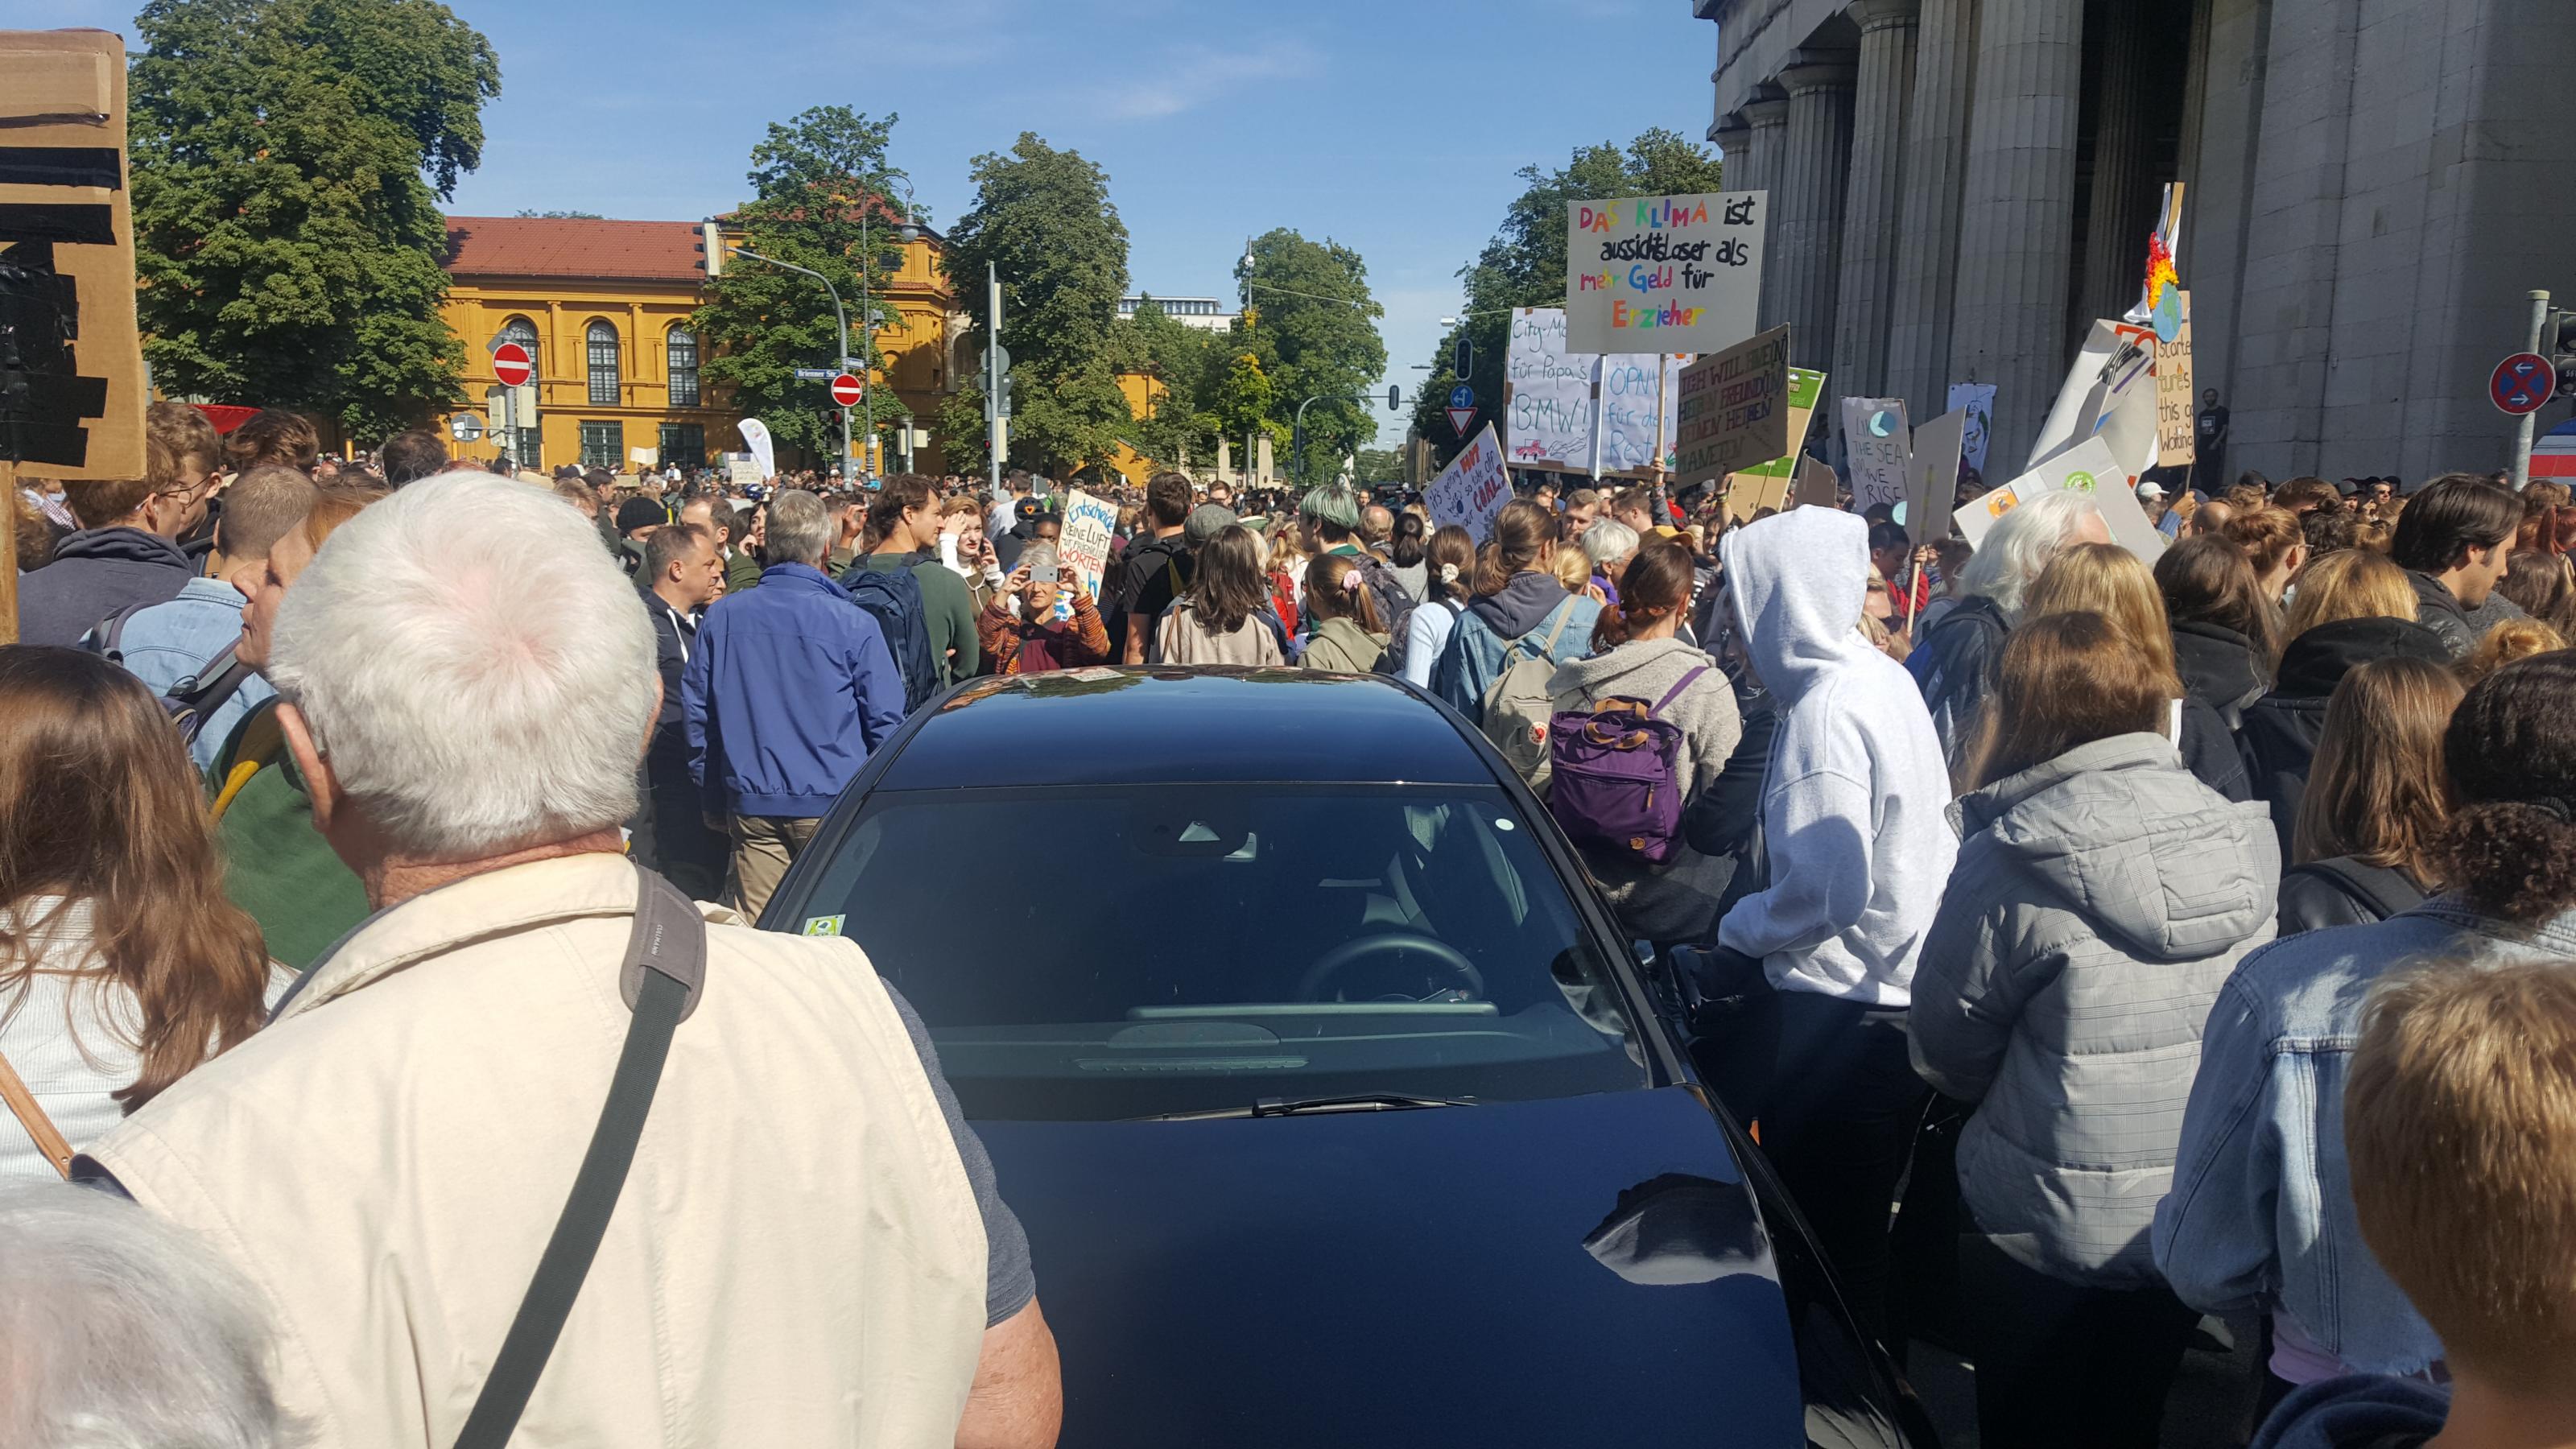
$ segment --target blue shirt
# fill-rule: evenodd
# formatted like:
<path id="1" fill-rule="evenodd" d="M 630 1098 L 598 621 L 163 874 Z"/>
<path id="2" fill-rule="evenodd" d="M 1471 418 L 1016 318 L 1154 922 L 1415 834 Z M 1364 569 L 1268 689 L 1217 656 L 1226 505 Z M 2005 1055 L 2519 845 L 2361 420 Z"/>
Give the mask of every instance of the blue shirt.
<path id="1" fill-rule="evenodd" d="M 2375 924 L 2318 930 L 2279 941 L 2245 958 L 2222 989 L 2205 1026 L 2199 1066 L 2184 1120 L 2173 1187 L 2157 1210 L 2152 1237 L 2156 1262 L 2182 1301 L 2207 1313 L 2255 1305 L 2287 1313 L 2313 1342 L 2359 1372 L 2416 1374 L 2443 1356 L 2440 1341 L 2376 1261 L 2360 1235 L 2344 1149 L 2344 1088 L 2367 994 L 2379 977 L 2417 959 L 2468 954 L 2496 960 L 2576 957 L 2576 911 L 2529 930 L 2479 914 L 2447 895 Z"/>
<path id="2" fill-rule="evenodd" d="M 200 576 L 189 578 L 171 600 L 142 609 L 127 618 L 118 643 L 124 666 L 157 694 L 166 695 L 182 682 L 201 678 L 214 657 L 241 637 L 244 596 L 225 580 Z M 209 768 L 241 719 L 276 692 L 264 678 L 255 674 L 246 678 L 229 699 L 207 715 L 189 751 L 200 771 Z M 104 638 L 95 631 L 85 642 L 91 649 L 103 649 Z"/>
<path id="3" fill-rule="evenodd" d="M 715 801 L 737 815 L 800 818 L 821 817 L 867 759 L 903 722 L 906 695 L 900 671 L 876 621 L 837 584 L 809 565 L 782 562 L 765 569 L 758 588 L 717 600 L 701 622 L 681 676 L 682 715 L 692 775 Z"/>

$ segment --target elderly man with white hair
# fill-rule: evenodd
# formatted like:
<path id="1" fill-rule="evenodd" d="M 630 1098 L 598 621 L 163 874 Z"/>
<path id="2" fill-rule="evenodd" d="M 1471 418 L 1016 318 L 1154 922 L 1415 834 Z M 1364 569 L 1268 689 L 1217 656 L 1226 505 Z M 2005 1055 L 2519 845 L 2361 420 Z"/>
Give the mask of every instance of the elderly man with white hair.
<path id="1" fill-rule="evenodd" d="M 851 941 L 756 932 L 723 908 L 694 905 L 619 851 L 660 692 L 651 633 L 630 586 L 571 509 L 515 483 L 453 475 L 418 482 L 335 532 L 281 605 L 270 655 L 282 730 L 310 791 L 316 827 L 363 883 L 375 913 L 314 963 L 264 1031 L 165 1092 L 93 1146 L 83 1170 L 208 1240 L 274 1304 L 284 1345 L 280 1400 L 330 1444 L 393 1446 L 523 1443 L 1049 1445 L 1061 1412 L 1054 1346 L 1035 1300 L 1025 1243 L 913 1017 Z"/>
<path id="2" fill-rule="evenodd" d="M 2088 494 L 2063 491 L 2040 494 L 2005 513 L 1972 556 L 1957 582 L 1961 602 L 1941 617 L 1916 647 L 1907 665 L 1921 689 L 1950 767 L 1955 775 L 1974 741 L 1977 712 L 1989 689 L 2009 630 L 2020 622 L 2023 594 L 2061 550 L 2081 542 L 2110 543 L 2107 524 Z"/>

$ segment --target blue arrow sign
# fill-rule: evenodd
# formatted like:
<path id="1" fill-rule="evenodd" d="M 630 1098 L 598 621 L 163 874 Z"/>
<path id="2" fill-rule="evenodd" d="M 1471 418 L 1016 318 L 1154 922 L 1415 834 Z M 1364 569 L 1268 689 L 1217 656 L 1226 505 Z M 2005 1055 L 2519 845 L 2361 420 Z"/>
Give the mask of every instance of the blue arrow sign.
<path id="1" fill-rule="evenodd" d="M 1463 382 L 1452 387 L 1448 397 L 1448 407 L 1460 409 L 1473 409 L 1476 404 L 1472 388 Z"/>

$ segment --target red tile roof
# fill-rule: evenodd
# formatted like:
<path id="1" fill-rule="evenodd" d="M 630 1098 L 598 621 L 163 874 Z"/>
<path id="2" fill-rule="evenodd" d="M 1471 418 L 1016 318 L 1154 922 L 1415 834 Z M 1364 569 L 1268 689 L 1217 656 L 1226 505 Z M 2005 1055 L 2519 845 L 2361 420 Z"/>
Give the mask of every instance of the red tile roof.
<path id="1" fill-rule="evenodd" d="M 449 251 L 444 268 L 452 275 L 571 278 L 695 282 L 703 278 L 699 226 L 691 222 L 450 216 L 447 220 Z"/>

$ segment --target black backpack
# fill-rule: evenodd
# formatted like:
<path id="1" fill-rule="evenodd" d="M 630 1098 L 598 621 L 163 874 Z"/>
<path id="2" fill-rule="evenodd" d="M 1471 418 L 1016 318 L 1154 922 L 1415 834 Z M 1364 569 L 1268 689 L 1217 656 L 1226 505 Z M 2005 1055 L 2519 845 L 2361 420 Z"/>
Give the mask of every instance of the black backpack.
<path id="1" fill-rule="evenodd" d="M 236 657 L 237 638 L 208 660 L 196 673 L 178 681 L 159 699 L 186 744 L 193 745 L 201 734 L 205 720 L 225 703 L 257 672 Z M 101 655 L 123 668 L 125 662 L 121 647 L 122 632 L 131 616 L 154 603 L 138 602 L 123 606 L 106 617 L 91 631 Z"/>
<path id="2" fill-rule="evenodd" d="M 1142 588 L 1128 588 L 1129 580 L 1151 578 L 1149 570 L 1159 567 L 1171 590 L 1165 607 L 1185 596 L 1195 569 L 1180 566 L 1196 562 L 1182 535 L 1131 543 L 1120 558 L 1118 595 L 1102 603 L 1113 662 L 1123 660 L 1130 613 L 1140 612 Z M 1147 663 L 1160 662 L 1149 636 L 1146 658 Z"/>
<path id="3" fill-rule="evenodd" d="M 854 601 L 879 624 L 904 682 L 906 715 L 919 708 L 941 688 L 938 667 L 926 622 L 927 607 L 920 584 L 908 565 L 881 572 L 869 569 L 864 559 L 852 564 L 838 580 Z"/>

